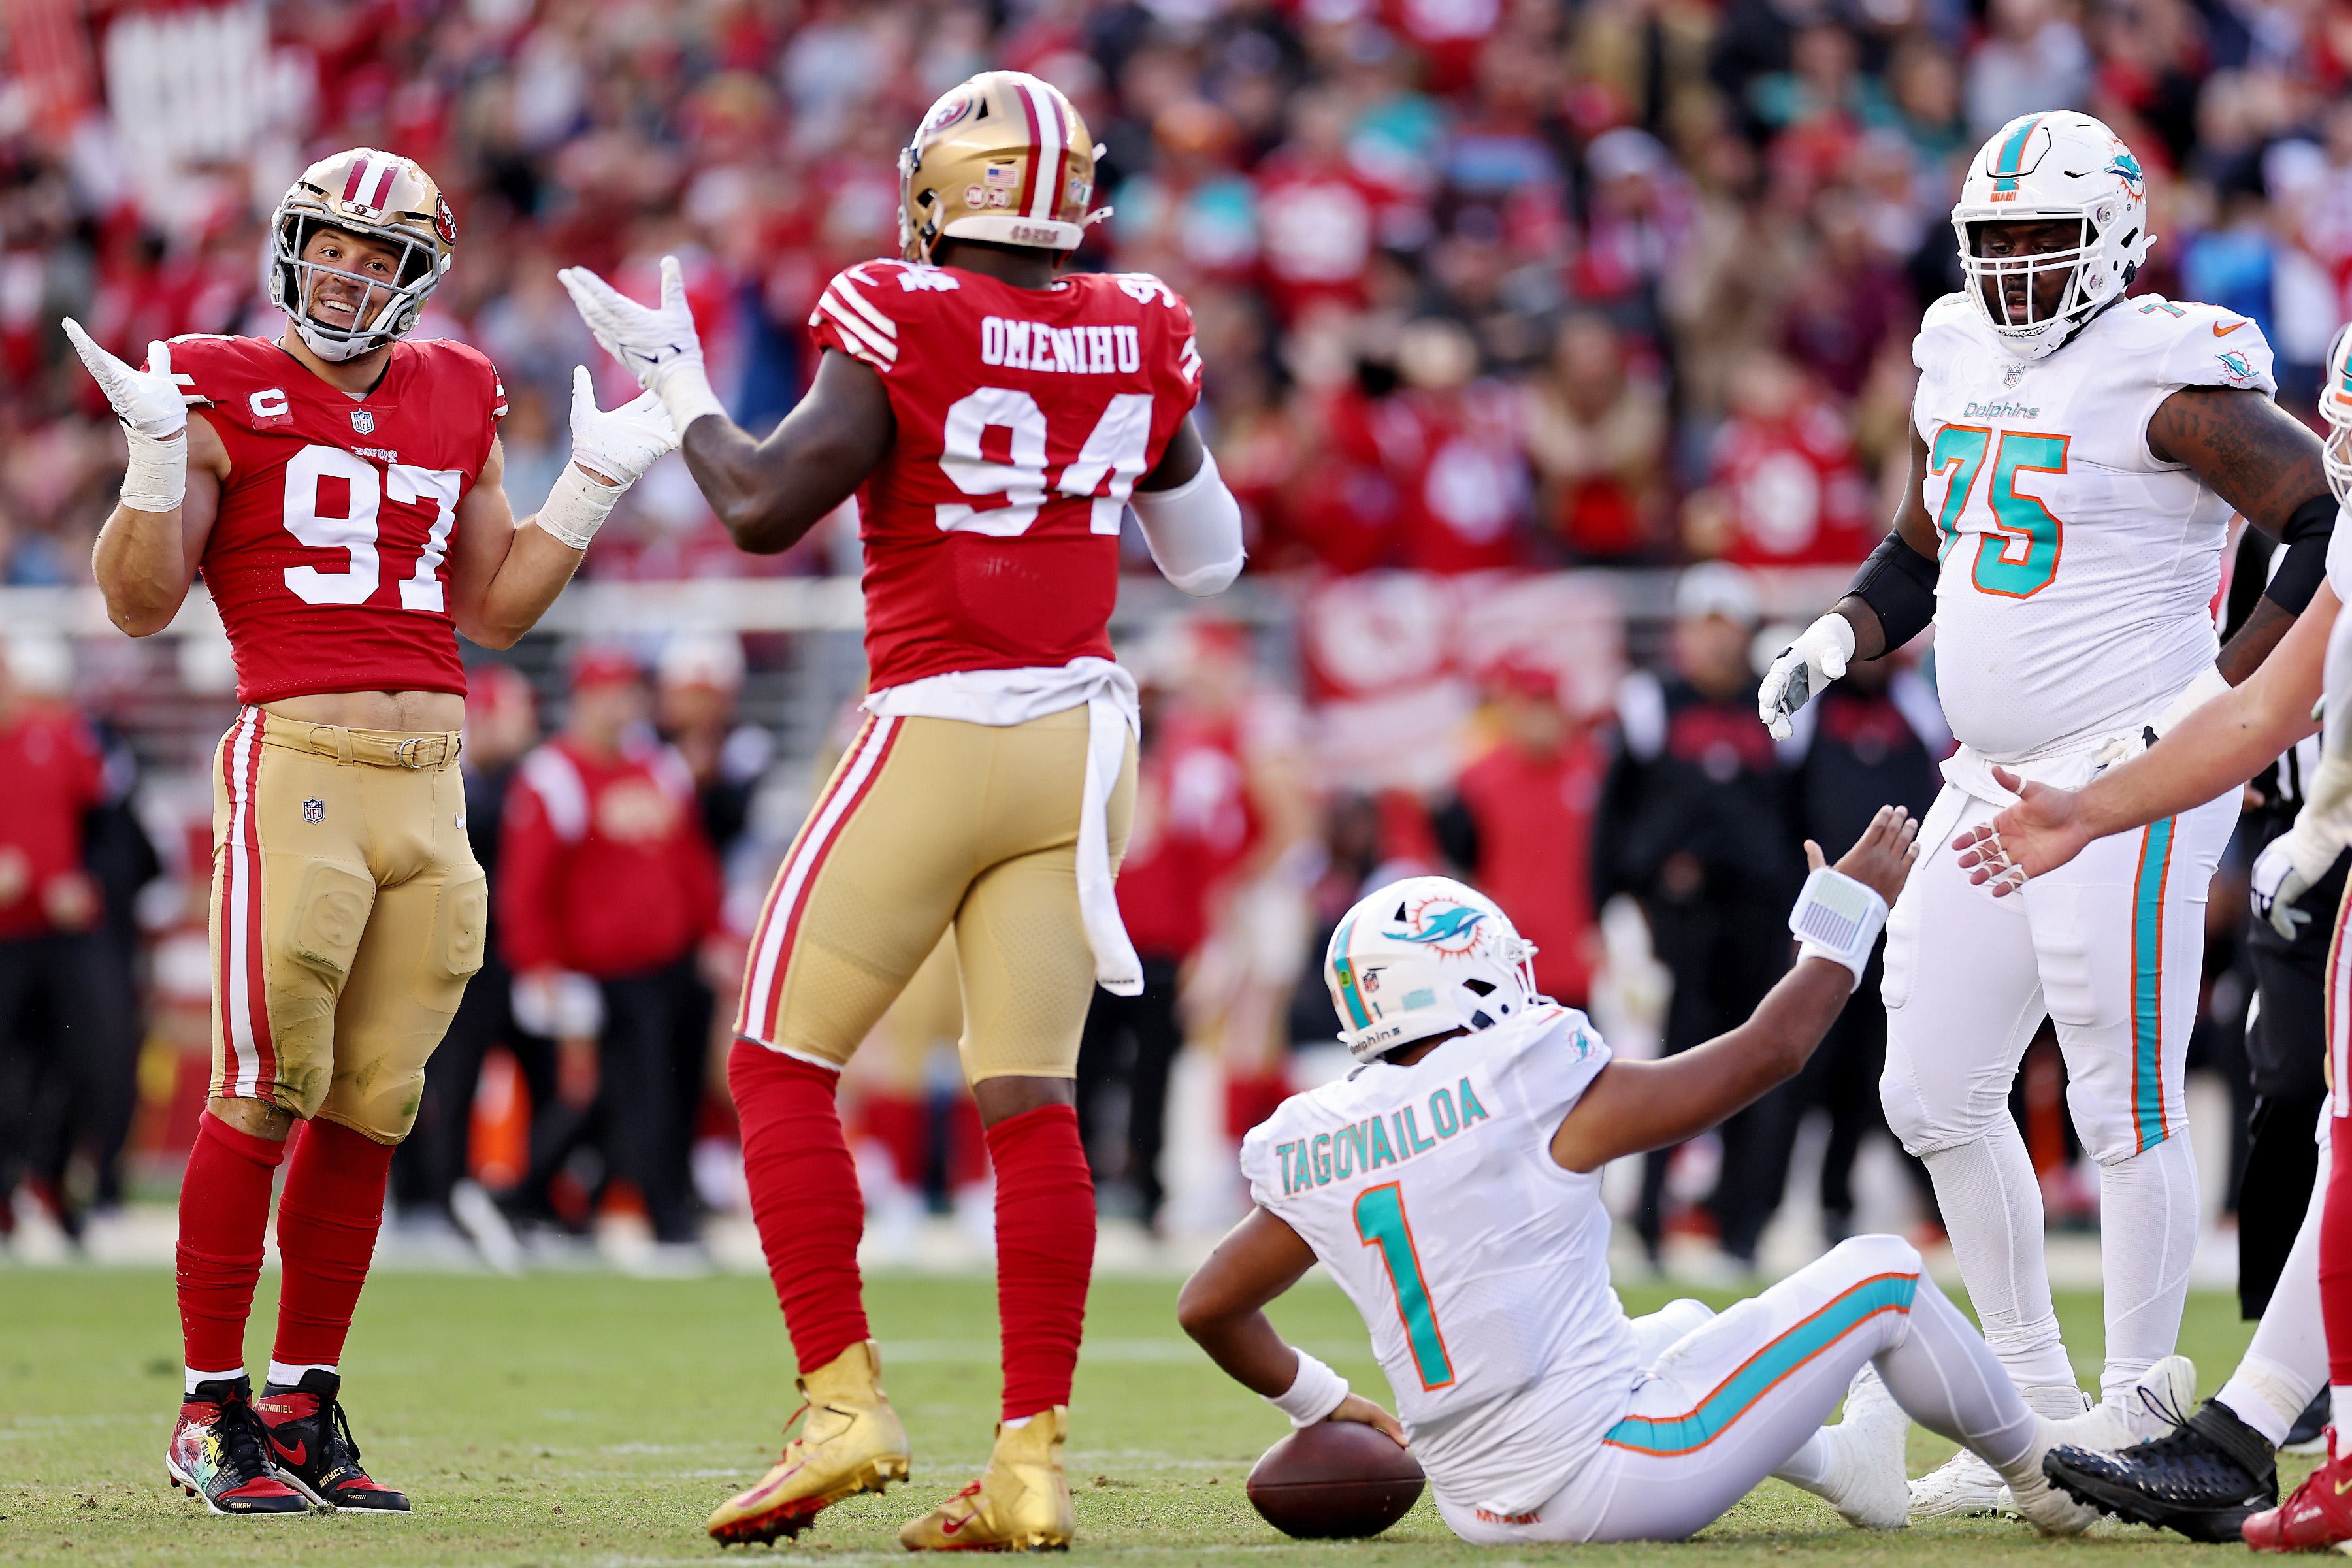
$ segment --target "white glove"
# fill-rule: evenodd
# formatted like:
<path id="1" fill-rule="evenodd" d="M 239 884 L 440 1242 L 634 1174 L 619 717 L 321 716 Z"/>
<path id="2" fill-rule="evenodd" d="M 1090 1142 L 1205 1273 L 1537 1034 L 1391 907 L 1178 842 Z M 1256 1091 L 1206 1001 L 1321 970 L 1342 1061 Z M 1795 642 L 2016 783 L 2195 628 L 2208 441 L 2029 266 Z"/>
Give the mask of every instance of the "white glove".
<path id="1" fill-rule="evenodd" d="M 184 396 L 171 373 L 169 343 L 151 341 L 146 369 L 135 369 L 99 346 L 75 321 L 68 317 L 61 322 L 74 346 L 125 428 L 129 458 L 121 496 L 123 506 L 137 512 L 171 513 L 184 503 L 187 468 L 186 409 Z"/>
<path id="2" fill-rule="evenodd" d="M 1855 647 L 1853 626 L 1842 616 L 1832 612 L 1819 618 L 1777 658 L 1758 688 L 1759 716 L 1775 740 L 1786 740 L 1792 732 L 1791 716 L 1833 680 L 1843 677 Z"/>
<path id="3" fill-rule="evenodd" d="M 2286 939 L 2294 941 L 2313 914 L 2295 906 L 2313 886 L 2325 878 L 2342 851 L 2352 844 L 2352 760 L 2324 755 L 2306 793 L 2305 803 L 2290 831 L 2272 842 L 2259 855 L 2250 876 L 2252 910 Z"/>
<path id="4" fill-rule="evenodd" d="M 678 447 L 678 433 L 656 395 L 647 391 L 613 411 L 596 408 L 590 374 L 584 366 L 575 366 L 571 421 L 574 443 L 572 457 L 533 521 L 542 531 L 573 548 L 585 551 L 625 492 L 654 463 Z M 584 468 L 614 482 L 603 483 L 581 471 Z"/>
<path id="5" fill-rule="evenodd" d="M 649 309 L 624 295 L 590 269 L 576 267 L 561 269 L 558 275 L 593 335 L 647 389 L 661 395 L 681 434 L 704 414 L 724 414 L 709 386 L 699 337 L 687 301 L 681 267 L 674 256 L 661 261 L 661 304 Z"/>
<path id="6" fill-rule="evenodd" d="M 570 421 L 573 440 L 572 461 L 626 489 L 658 459 L 678 448 L 680 435 L 656 394 L 646 392 L 609 412 L 597 409 L 590 374 L 585 366 L 575 366 Z"/>
<path id="7" fill-rule="evenodd" d="M 126 427 L 156 441 L 182 435 L 187 423 L 184 396 L 172 376 L 169 343 L 151 341 L 146 369 L 136 369 L 99 346 L 75 320 L 67 317 L 60 323 L 118 417 Z"/>

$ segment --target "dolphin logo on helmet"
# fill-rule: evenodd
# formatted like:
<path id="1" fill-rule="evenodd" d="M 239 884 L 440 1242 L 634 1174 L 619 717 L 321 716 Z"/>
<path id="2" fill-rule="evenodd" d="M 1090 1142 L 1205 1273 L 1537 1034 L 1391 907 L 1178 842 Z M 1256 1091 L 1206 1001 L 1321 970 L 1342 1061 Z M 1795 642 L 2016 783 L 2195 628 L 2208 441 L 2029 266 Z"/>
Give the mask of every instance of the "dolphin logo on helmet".
<path id="1" fill-rule="evenodd" d="M 1537 949 L 1518 934 L 1499 907 L 1467 885 L 1443 877 L 1418 877 L 1392 883 L 1360 901 L 1340 921 L 1326 952 L 1325 976 L 1343 1027 L 1339 1037 L 1359 1061 L 1370 1062 L 1402 1046 L 1457 1029 L 1483 1030 L 1540 1003 L 1529 962 Z"/>
<path id="2" fill-rule="evenodd" d="M 2105 123 L 2086 114 L 2068 111 L 2022 115 L 1997 132 L 1973 158 L 1951 216 L 1971 304 L 2011 352 L 2021 359 L 2039 359 L 2057 350 L 2089 318 L 2123 297 L 2150 250 L 2145 177 L 2139 162 Z M 1990 224 L 2055 220 L 2077 225 L 2077 241 L 2056 251 L 1994 258 L 1980 254 L 1981 230 Z M 2034 280 L 2049 272 L 2063 272 L 2066 283 L 2054 310 L 2042 311 Z M 2022 277 L 2027 299 L 2022 312 L 2012 314 L 2001 284 Z"/>

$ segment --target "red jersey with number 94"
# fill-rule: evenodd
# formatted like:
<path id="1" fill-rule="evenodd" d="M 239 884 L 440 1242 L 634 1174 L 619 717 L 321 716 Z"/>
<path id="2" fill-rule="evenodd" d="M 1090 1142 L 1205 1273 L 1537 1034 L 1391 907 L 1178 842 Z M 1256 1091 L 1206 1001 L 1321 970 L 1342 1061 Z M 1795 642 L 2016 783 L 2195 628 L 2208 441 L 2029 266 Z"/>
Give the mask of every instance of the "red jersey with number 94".
<path id="1" fill-rule="evenodd" d="M 1158 464 L 1168 441 L 1198 398 L 1201 365 L 1189 310 L 1174 292 L 1150 275 L 1074 274 L 1036 290 L 961 269 L 878 260 L 846 268 L 829 283 L 810 320 L 819 343 L 856 357 L 879 373 L 896 419 L 896 443 L 859 491 L 870 686 L 874 690 L 952 671 L 1062 666 L 1081 656 L 1111 657 L 1107 625 L 1116 600 L 1120 523 L 1133 485 Z"/>
<path id="2" fill-rule="evenodd" d="M 450 609 L 446 563 L 458 506 L 488 459 L 507 400 L 496 371 L 479 352 L 450 341 L 397 342 L 377 388 L 358 400 L 327 384 L 277 344 L 258 338 L 192 336 L 173 340 L 172 368 L 192 406 L 200 407 L 226 447 L 232 467 L 200 565 L 235 653 L 240 702 L 260 703 L 302 694 L 357 690 L 466 690 Z"/>

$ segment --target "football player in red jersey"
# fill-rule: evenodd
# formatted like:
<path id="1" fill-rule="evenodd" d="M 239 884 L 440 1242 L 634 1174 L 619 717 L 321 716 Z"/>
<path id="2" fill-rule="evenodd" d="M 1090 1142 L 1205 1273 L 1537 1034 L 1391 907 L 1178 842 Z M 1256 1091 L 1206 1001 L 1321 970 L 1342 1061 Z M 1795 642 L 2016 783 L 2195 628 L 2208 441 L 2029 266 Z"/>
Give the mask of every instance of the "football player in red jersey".
<path id="1" fill-rule="evenodd" d="M 855 1261 L 863 1212 L 833 1099 L 839 1068 L 945 931 L 953 927 L 966 1020 L 961 1047 L 995 1168 L 1004 1417 L 983 1475 L 900 1535 L 909 1549 L 1059 1547 L 1074 1531 L 1061 1456 L 1094 1242 L 1093 1194 L 1073 1110 L 1076 1057 L 1094 984 L 1134 995 L 1142 978 L 1111 892 L 1134 790 L 1135 684 L 1108 657 L 1121 518 L 1132 504 L 1162 573 L 1193 595 L 1222 591 L 1243 564 L 1238 509 L 1190 421 L 1201 374 L 1188 307 L 1155 277 L 1058 273 L 1088 223 L 1096 152 L 1081 118 L 1053 86 L 1018 72 L 985 72 L 942 96 L 900 155 L 902 258 L 851 266 L 825 288 L 811 322 L 824 351 L 810 394 L 764 442 L 733 426 L 710 395 L 675 260 L 664 260 L 661 306 L 639 306 L 581 268 L 562 274 L 592 330 L 669 407 L 698 482 L 742 548 L 782 551 L 854 491 L 860 497 L 871 714 L 786 858 L 753 942 L 730 1067 L 755 1213 L 799 1363 L 808 1421 L 759 1485 L 719 1507 L 708 1528 L 721 1542 L 796 1534 L 824 1505 L 909 1474 L 908 1438 L 881 1391 Z"/>
<path id="2" fill-rule="evenodd" d="M 458 754 L 465 678 L 454 633 L 504 648 L 531 626 L 562 589 L 621 491 L 677 441 L 667 414 L 651 396 L 599 413 L 576 371 L 572 462 L 536 518 L 517 525 L 500 487 L 503 388 L 487 359 L 458 342 L 405 339 L 454 251 L 456 222 L 434 182 L 411 160 L 361 147 L 311 164 L 278 206 L 272 226 L 271 297 L 291 320 L 280 338 L 187 337 L 152 345 L 143 372 L 112 358 L 69 320 L 64 325 L 130 434 L 130 472 L 96 547 L 95 573 L 115 625 L 135 637 L 163 629 L 202 571 L 235 654 L 242 710 L 215 760 L 214 1072 L 181 1194 L 177 1289 L 185 1343 L 185 1398 L 166 1454 L 169 1476 L 217 1513 L 283 1516 L 310 1507 L 405 1512 L 408 1500 L 364 1473 L 340 1402 L 339 1359 L 376 1239 L 391 1153 L 415 1120 L 425 1068 L 482 956 L 486 881 L 468 847 Z M 262 1256 L 274 1174 L 300 1121 L 277 1215 L 284 1279 L 268 1381 L 256 1401 L 244 1367 L 244 1330 Z"/>

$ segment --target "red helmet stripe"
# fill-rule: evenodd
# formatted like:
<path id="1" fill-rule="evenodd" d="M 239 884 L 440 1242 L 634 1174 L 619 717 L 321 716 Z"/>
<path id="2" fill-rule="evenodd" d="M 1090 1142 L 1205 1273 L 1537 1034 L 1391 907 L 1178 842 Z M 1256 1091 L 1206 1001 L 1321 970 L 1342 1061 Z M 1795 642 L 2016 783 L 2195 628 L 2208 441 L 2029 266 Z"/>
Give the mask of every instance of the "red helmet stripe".
<path id="1" fill-rule="evenodd" d="M 391 189 L 397 172 L 397 164 L 388 162 L 383 166 L 380 176 L 375 184 L 373 195 L 366 205 L 380 211 L 387 207 Z"/>
<path id="2" fill-rule="evenodd" d="M 363 156 L 353 163 L 341 197 L 344 202 L 354 202 L 359 200 L 362 184 L 371 168 L 371 161 Z"/>
<path id="3" fill-rule="evenodd" d="M 1041 166 L 1040 145 L 1043 132 L 1037 109 L 1024 86 L 1016 81 L 1010 96 L 1020 104 L 1028 122 L 1030 157 L 1025 167 L 1016 210 L 1028 215 L 1033 207 L 1038 172 Z"/>
<path id="4" fill-rule="evenodd" d="M 1064 118 L 1051 90 L 1042 83 L 1024 82 L 1022 90 L 1029 102 L 1037 142 L 1034 199 L 1025 206 L 1027 216 L 1051 221 L 1056 219 L 1066 177 L 1066 127 Z M 1044 178 L 1049 166 L 1052 171 L 1050 178 Z"/>

